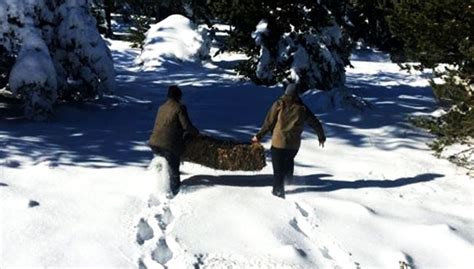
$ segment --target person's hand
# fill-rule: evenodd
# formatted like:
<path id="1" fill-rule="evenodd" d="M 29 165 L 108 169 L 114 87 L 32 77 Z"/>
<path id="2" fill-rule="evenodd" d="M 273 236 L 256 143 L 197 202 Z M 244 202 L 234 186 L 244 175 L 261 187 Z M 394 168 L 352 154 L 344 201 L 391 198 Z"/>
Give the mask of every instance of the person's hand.
<path id="1" fill-rule="evenodd" d="M 326 139 L 324 136 L 323 138 L 319 138 L 319 146 L 323 147 L 324 149 L 324 144 L 326 140 Z"/>
<path id="2" fill-rule="evenodd" d="M 251 140 L 252 143 L 259 143 L 260 142 L 256 136 L 253 136 L 253 138 Z"/>

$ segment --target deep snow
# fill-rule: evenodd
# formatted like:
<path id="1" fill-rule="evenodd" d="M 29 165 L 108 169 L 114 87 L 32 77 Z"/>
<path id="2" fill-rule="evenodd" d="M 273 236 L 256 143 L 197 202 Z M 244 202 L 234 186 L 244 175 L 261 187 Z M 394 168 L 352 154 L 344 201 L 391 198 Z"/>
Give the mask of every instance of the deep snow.
<path id="1" fill-rule="evenodd" d="M 146 33 L 146 37 L 144 41 L 143 49 L 137 62 L 146 70 L 152 70 L 167 62 L 176 62 L 180 63 L 184 62 L 199 63 L 203 60 L 208 58 L 210 49 L 211 41 L 207 33 L 207 29 L 198 27 L 189 19 L 181 15 L 172 15 L 155 24 L 152 24 Z"/>
<path id="2" fill-rule="evenodd" d="M 117 75 L 117 94 L 96 102 L 73 106 L 58 106 L 55 119 L 46 123 L 27 122 L 18 118 L 15 108 L 0 106 L 0 268 L 10 268 L 18 266 L 57 267 L 162 268 L 161 263 L 173 268 L 396 268 L 401 262 L 413 268 L 471 268 L 474 249 L 474 182 L 465 175 L 466 171 L 432 155 L 426 144 L 432 137 L 406 123 L 407 116 L 434 112 L 435 103 L 424 74 L 409 75 L 377 55 L 354 55 L 354 69 L 347 70 L 348 86 L 353 92 L 371 102 L 372 109 L 360 111 L 354 109 L 324 110 L 331 98 L 321 93 L 306 94 L 303 99 L 322 120 L 328 137 L 325 147 L 319 149 L 316 135 L 306 131 L 296 162 L 294 182 L 287 186 L 287 200 L 278 199 L 271 195 L 272 172 L 269 158 L 267 167 L 258 173 L 217 171 L 190 163 L 182 165 L 183 189 L 172 201 L 156 192 L 163 173 L 146 169 L 153 157 L 146 145 L 158 106 L 165 98 L 167 85 L 181 84 L 191 119 L 201 131 L 218 136 L 248 140 L 255 134 L 272 102 L 282 93 L 282 89 L 260 87 L 243 80 L 229 68 L 242 56 L 221 55 L 205 65 L 167 62 L 155 70 L 142 71 L 133 65 L 140 52 L 129 48 L 127 42 L 111 41 Z M 268 150 L 270 144 L 267 139 L 264 145 Z"/>

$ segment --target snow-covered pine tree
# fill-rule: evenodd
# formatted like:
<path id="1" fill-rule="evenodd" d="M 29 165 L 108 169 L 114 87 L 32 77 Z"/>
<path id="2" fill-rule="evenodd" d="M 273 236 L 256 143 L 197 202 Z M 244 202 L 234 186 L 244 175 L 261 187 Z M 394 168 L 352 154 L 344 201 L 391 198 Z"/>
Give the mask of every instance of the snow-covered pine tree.
<path id="1" fill-rule="evenodd" d="M 46 43 L 44 37 L 48 38 L 52 32 L 50 26 L 53 20 L 53 15 L 50 8 L 51 1 L 46 0 L 30 1 L 14 1 L 0 0 L 0 46 L 4 48 L 4 55 L 13 59 L 14 65 L 7 71 L 8 77 L 8 88 L 13 94 L 22 98 L 24 102 L 24 107 L 25 115 L 30 118 L 40 120 L 47 118 L 52 113 L 52 107 L 57 98 L 57 91 L 56 74 L 53 62 Z M 44 31 L 37 26 L 44 25 Z"/>
<path id="2" fill-rule="evenodd" d="M 88 13 L 88 0 L 64 0 L 57 10 L 57 15 L 60 19 L 57 27 L 56 46 L 53 51 L 58 77 L 60 92 L 60 98 L 64 100 L 82 100 L 93 99 L 101 96 L 106 93 L 110 93 L 115 88 L 115 74 L 111 54 L 106 44 L 98 32 L 96 27 L 94 18 Z"/>
<path id="3" fill-rule="evenodd" d="M 23 99 L 26 117 L 34 119 L 45 119 L 51 114 L 53 105 L 58 101 L 74 99 L 92 99 L 100 96 L 105 92 L 111 92 L 114 87 L 114 71 L 110 52 L 97 31 L 94 20 L 88 12 L 89 4 L 88 0 L 39 0 L 35 1 L 25 0 L 0 0 L 0 43 L 2 62 L 11 61 L 11 68 L 7 67 L 2 70 L 2 74 L 9 77 L 2 80 L 8 82 L 6 88 L 15 95 Z"/>
<path id="4" fill-rule="evenodd" d="M 256 73 L 253 77 L 257 82 L 268 85 L 287 80 L 298 83 L 303 90 L 312 89 L 327 90 L 343 86 L 345 82 L 345 66 L 349 64 L 350 46 L 349 40 L 326 7 L 316 1 L 309 3 L 289 3 L 283 2 L 279 5 L 274 6 L 269 12 L 268 18 L 261 21 L 252 35 L 260 49 L 258 56 L 250 59 L 250 70 Z"/>
<path id="5" fill-rule="evenodd" d="M 307 1 L 303 0 L 288 1 L 284 0 L 264 0 L 260 1 L 246 0 L 212 0 L 210 9 L 218 19 L 230 25 L 229 34 L 224 46 L 227 50 L 242 51 L 249 55 L 249 59 L 238 67 L 238 72 L 261 84 L 272 85 L 287 80 L 291 80 L 299 82 L 304 90 L 309 88 L 326 90 L 343 85 L 345 78 L 345 66 L 349 64 L 350 44 L 348 37 L 337 22 L 344 21 L 344 5 L 334 0 Z M 338 9 L 333 11 L 329 8 Z"/>

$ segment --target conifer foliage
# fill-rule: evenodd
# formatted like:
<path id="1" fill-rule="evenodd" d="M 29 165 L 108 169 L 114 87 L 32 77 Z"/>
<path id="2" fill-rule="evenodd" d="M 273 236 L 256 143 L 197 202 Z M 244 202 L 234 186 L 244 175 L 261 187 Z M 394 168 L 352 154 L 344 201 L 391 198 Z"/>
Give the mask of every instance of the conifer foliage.
<path id="1" fill-rule="evenodd" d="M 427 68 L 432 68 L 436 77 L 430 82 L 441 105 L 445 107 L 447 113 L 439 118 L 428 120 L 424 119 L 422 125 L 427 127 L 441 138 L 432 146 L 439 152 L 446 146 L 458 142 L 465 143 L 474 138 L 474 44 L 472 39 L 474 35 L 474 6 L 472 1 L 454 0 L 441 1 L 433 0 L 426 1 L 402 1 L 396 5 L 393 13 L 389 18 L 391 30 L 395 35 L 403 40 L 405 53 L 411 58 L 418 60 L 420 64 L 413 67 L 418 69 Z"/>
<path id="2" fill-rule="evenodd" d="M 14 1 L 6 0 L 0 0 L 0 45 L 2 56 L 12 59 L 9 66 L 1 70 L 8 83 L 4 83 L 7 89 L 23 100 L 25 115 L 29 118 L 37 120 L 47 119 L 52 113 L 54 104 L 61 101 L 94 99 L 114 89 L 115 77 L 111 55 L 109 50 L 97 30 L 95 21 L 89 12 L 89 0 L 39 0 L 35 1 L 21 0 Z"/>
<path id="3" fill-rule="evenodd" d="M 233 27 L 226 45 L 228 49 L 245 51 L 251 58 L 239 68 L 240 72 L 260 84 L 270 85 L 285 81 L 298 82 L 305 89 L 314 89 L 327 90 L 342 86 L 345 80 L 345 66 L 349 64 L 348 60 L 350 47 L 349 39 L 337 21 L 341 18 L 336 18 L 328 7 L 329 1 L 255 1 L 247 0 L 223 1 L 212 1 L 212 9 L 218 18 L 222 19 Z"/>

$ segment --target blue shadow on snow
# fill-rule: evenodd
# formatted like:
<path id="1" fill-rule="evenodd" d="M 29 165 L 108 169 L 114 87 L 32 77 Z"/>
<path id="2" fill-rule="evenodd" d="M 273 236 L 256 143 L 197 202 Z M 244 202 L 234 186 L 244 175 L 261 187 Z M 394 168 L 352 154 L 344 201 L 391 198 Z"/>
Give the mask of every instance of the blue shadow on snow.
<path id="1" fill-rule="evenodd" d="M 347 181 L 331 179 L 323 179 L 332 176 L 328 174 L 317 174 L 305 176 L 295 176 L 291 182 L 287 182 L 287 194 L 291 194 L 309 192 L 328 192 L 346 189 L 379 188 L 395 188 L 413 184 L 431 181 L 444 176 L 444 175 L 432 173 L 426 173 L 411 177 L 407 177 L 390 180 L 367 180 L 363 179 L 354 181 Z M 213 186 L 218 185 L 222 186 L 245 187 L 264 187 L 273 185 L 273 175 L 223 175 L 219 176 L 203 175 L 197 175 L 189 178 L 183 181 L 183 187 L 198 186 Z"/>

